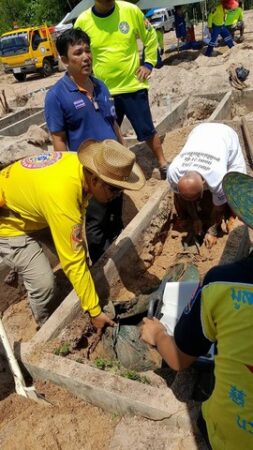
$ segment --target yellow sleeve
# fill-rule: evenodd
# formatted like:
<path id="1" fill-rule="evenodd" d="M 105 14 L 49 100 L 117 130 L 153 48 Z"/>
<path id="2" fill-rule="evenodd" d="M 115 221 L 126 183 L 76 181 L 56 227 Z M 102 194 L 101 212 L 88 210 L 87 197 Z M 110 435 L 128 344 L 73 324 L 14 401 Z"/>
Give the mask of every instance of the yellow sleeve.
<path id="1" fill-rule="evenodd" d="M 79 15 L 76 20 L 74 24 L 74 28 L 79 28 L 83 29 L 83 25 L 82 21 L 83 23 L 82 19 L 83 13 Z"/>
<path id="2" fill-rule="evenodd" d="M 62 196 L 62 202 L 56 203 L 53 198 L 47 198 L 47 209 L 45 213 L 45 217 L 50 228 L 57 253 L 59 257 L 63 271 L 72 284 L 80 300 L 82 308 L 86 311 L 93 317 L 97 316 L 101 311 L 99 304 L 99 299 L 95 289 L 94 283 L 86 262 L 86 256 L 83 244 L 82 235 L 82 217 L 81 210 L 77 202 L 73 205 L 73 196 Z"/>
<path id="3" fill-rule="evenodd" d="M 137 28 L 139 36 L 145 48 L 145 54 L 144 61 L 151 64 L 155 67 L 157 63 L 157 56 L 158 42 L 156 32 L 154 28 L 150 23 L 145 17 L 141 10 L 137 6 L 136 8 Z"/>
<path id="4" fill-rule="evenodd" d="M 211 12 L 208 16 L 208 28 L 212 28 L 213 13 Z"/>
<path id="5" fill-rule="evenodd" d="M 164 36 L 163 32 L 162 32 L 158 30 L 156 31 L 158 42 L 160 49 L 164 49 Z"/>

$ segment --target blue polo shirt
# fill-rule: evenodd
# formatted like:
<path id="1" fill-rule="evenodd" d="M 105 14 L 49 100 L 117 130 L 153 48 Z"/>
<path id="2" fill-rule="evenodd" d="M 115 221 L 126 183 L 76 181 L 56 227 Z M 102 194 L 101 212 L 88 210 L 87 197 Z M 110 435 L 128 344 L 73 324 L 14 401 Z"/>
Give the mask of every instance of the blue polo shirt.
<path id="1" fill-rule="evenodd" d="M 68 147 L 70 151 L 77 151 L 80 144 L 84 141 L 90 139 L 101 141 L 105 139 L 112 139 L 117 140 L 113 126 L 116 118 L 114 104 L 109 92 L 104 83 L 94 77 L 90 77 L 94 85 L 94 96 L 92 100 L 88 98 L 87 94 L 83 91 L 80 91 L 77 86 L 67 73 L 49 90 L 46 96 L 45 103 L 45 116 L 48 128 L 51 133 L 66 131 Z"/>

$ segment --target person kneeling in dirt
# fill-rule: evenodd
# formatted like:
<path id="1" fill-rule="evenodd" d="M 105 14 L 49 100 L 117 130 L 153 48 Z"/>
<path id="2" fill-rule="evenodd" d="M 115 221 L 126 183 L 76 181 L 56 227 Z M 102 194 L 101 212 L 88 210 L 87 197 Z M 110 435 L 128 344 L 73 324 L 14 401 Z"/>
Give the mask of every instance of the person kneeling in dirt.
<path id="1" fill-rule="evenodd" d="M 98 202 L 105 203 L 111 201 L 119 195 L 123 189 L 138 190 L 142 188 L 145 182 L 144 174 L 135 161 L 135 155 L 129 150 L 116 141 L 109 139 L 101 142 L 87 141 L 79 146 L 78 154 L 70 152 L 53 152 L 25 158 L 8 166 L 0 172 L 0 256 L 5 264 L 21 274 L 27 291 L 30 304 L 35 319 L 40 326 L 46 321 L 55 308 L 55 282 L 53 273 L 48 260 L 36 238 L 35 232 L 49 227 L 63 270 L 73 286 L 81 302 L 82 308 L 89 313 L 93 325 L 98 328 L 113 324 L 110 318 L 102 312 L 92 278 L 86 263 L 85 240 L 82 234 L 82 220 L 90 198 L 94 196 Z"/>
<path id="2" fill-rule="evenodd" d="M 218 235 L 221 230 L 221 225 L 223 218 L 227 221 L 227 231 L 229 232 L 231 220 L 231 212 L 227 204 L 225 195 L 222 186 L 222 180 L 227 172 L 238 171 L 242 173 L 246 173 L 246 166 L 237 133 L 233 129 L 226 125 L 217 123 L 204 123 L 195 127 L 190 134 L 182 150 L 175 158 L 170 165 L 168 171 L 168 180 L 172 189 L 175 193 L 174 197 L 175 207 L 180 220 L 190 219 L 194 235 L 198 237 L 204 237 L 204 243 L 209 248 L 216 244 Z"/>
<path id="3" fill-rule="evenodd" d="M 253 393 L 253 252 L 249 256 L 233 263 L 213 268 L 206 275 L 203 284 L 184 311 L 175 328 L 173 337 L 168 335 L 165 328 L 158 319 L 144 319 L 144 324 L 142 328 L 142 339 L 147 343 L 156 347 L 159 353 L 169 366 L 175 370 L 181 370 L 190 366 L 199 356 L 207 354 L 212 344 L 216 341 L 217 351 L 215 358 L 215 385 L 212 394 L 202 405 L 202 414 L 197 422 L 203 434 L 210 441 L 208 449 L 217 450 L 225 449 L 233 450 L 253 448 L 252 423 Z M 226 174 L 223 185 L 229 204 L 236 214 L 249 226 L 253 229 L 253 178 L 237 172 Z"/>

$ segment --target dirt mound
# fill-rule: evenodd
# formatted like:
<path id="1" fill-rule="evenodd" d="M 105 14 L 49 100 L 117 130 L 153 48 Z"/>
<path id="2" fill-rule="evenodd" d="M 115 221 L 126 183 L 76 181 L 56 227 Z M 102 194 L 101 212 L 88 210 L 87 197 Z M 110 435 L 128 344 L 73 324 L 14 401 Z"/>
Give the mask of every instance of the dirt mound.
<path id="1" fill-rule="evenodd" d="M 0 168 L 5 167 L 12 163 L 25 157 L 30 156 L 36 154 L 40 154 L 44 150 L 48 150 L 48 145 L 51 142 L 48 133 L 40 127 L 36 125 L 32 125 L 25 134 L 15 137 L 7 137 L 1 140 L 0 157 Z"/>

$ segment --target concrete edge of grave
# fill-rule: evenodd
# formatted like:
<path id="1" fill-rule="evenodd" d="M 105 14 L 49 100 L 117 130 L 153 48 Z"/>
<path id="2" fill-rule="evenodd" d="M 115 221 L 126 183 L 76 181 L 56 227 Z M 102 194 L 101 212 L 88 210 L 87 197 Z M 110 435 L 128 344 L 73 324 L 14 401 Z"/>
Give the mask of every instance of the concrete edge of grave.
<path id="1" fill-rule="evenodd" d="M 217 120 L 222 120 L 226 119 L 229 115 L 233 98 L 233 91 L 231 90 L 226 93 L 220 101 L 215 109 L 211 115 L 206 121 L 209 122 Z"/>
<path id="2" fill-rule="evenodd" d="M 174 427 L 179 415 L 187 420 L 188 415 L 187 413 L 188 409 L 187 404 L 177 400 L 170 389 L 161 389 L 140 382 L 127 379 L 117 375 L 106 372 L 91 366 L 86 363 L 82 364 L 69 359 L 44 352 L 39 354 L 39 361 L 34 362 L 24 351 L 21 355 L 22 362 L 32 376 L 34 380 L 41 380 L 51 382 L 64 388 L 85 401 L 103 409 L 119 415 L 136 415 L 155 420 L 171 419 L 168 421 L 169 427 Z"/>
<path id="3" fill-rule="evenodd" d="M 98 285 L 106 278 L 111 283 L 115 282 L 119 277 L 116 265 L 119 260 L 127 253 L 130 245 L 137 243 L 141 235 L 146 229 L 150 223 L 152 218 L 156 213 L 162 200 L 169 193 L 169 187 L 168 182 L 164 181 L 159 183 L 157 188 L 144 206 L 123 231 L 115 242 L 113 249 L 110 247 L 107 252 L 110 256 L 103 267 L 98 266 L 96 271 L 96 266 L 91 270 L 95 284 Z M 72 290 L 57 309 L 50 317 L 47 321 L 29 342 L 20 344 L 23 346 L 28 346 L 31 348 L 35 345 L 44 343 L 56 337 L 65 326 L 73 320 L 81 309 L 80 302 L 74 290 Z"/>
<path id="4" fill-rule="evenodd" d="M 177 102 L 170 112 L 166 112 L 159 122 L 156 126 L 156 130 L 159 134 L 160 135 L 164 135 L 168 132 L 172 130 L 174 124 L 181 121 L 182 120 L 182 116 L 184 112 L 189 100 L 188 96 L 182 98 L 179 102 Z M 139 143 L 136 138 L 130 137 L 124 137 L 124 140 L 127 146 L 128 147 L 141 145 L 144 143 Z"/>
<path id="5" fill-rule="evenodd" d="M 251 101 L 253 92 L 253 88 L 249 88 L 239 91 L 231 90 L 225 93 L 223 97 L 216 108 L 213 112 L 211 116 L 207 119 L 208 123 L 210 121 L 218 121 L 227 120 L 230 115 L 231 107 L 233 102 L 242 100 L 247 101 Z"/>
<path id="6" fill-rule="evenodd" d="M 9 137 L 10 136 L 18 136 L 26 132 L 31 125 L 36 125 L 40 126 L 41 123 L 44 119 L 44 108 L 39 109 L 41 110 L 35 112 L 27 117 L 20 120 L 16 122 L 1 129 L 1 136 Z"/>

